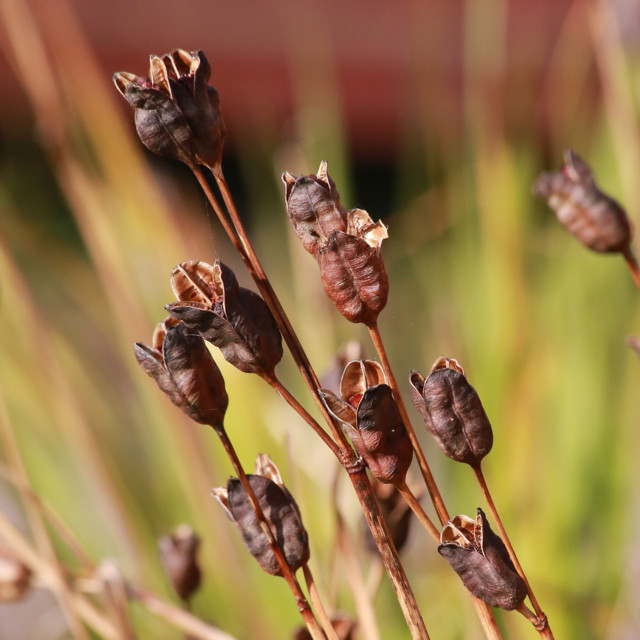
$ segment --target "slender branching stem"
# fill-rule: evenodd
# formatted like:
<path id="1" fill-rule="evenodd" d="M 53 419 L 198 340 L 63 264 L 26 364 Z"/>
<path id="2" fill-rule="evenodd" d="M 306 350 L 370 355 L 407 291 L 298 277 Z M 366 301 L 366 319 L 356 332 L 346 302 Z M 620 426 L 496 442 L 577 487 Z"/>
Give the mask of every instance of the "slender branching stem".
<path id="1" fill-rule="evenodd" d="M 398 490 L 420 522 L 438 545 L 440 538 L 440 533 L 426 513 L 413 493 L 409 488 L 406 483 L 397 487 Z"/>
<path id="2" fill-rule="evenodd" d="M 425 456 L 420 445 L 410 420 L 398 385 L 392 370 L 377 324 L 368 327 L 371 338 L 382 365 L 389 384 L 392 390 L 405 427 L 410 439 L 415 453 L 427 488 L 441 523 L 446 523 L 449 519 L 449 515 Z"/>
<path id="3" fill-rule="evenodd" d="M 265 516 L 260 504 L 234 448 L 225 430 L 220 426 L 213 426 L 216 431 L 253 508 L 256 516 L 281 569 L 282 573 L 296 600 L 299 611 L 313 639 L 323 640 L 324 636 L 300 586 L 293 570 L 287 562 L 283 552 Z"/>
<path id="4" fill-rule="evenodd" d="M 518 573 L 525 583 L 529 598 L 537 616 L 537 624 L 534 624 L 543 638 L 549 639 L 553 639 L 553 635 L 547 621 L 546 617 L 533 592 L 526 576 L 518 559 L 496 507 L 490 492 L 480 465 L 473 468 L 480 486 L 498 529 L 501 537 L 508 551 L 510 557 Z"/>
<path id="5" fill-rule="evenodd" d="M 236 231 L 242 242 L 242 248 L 238 249 L 256 285 L 270 309 L 288 347 L 302 375 L 340 448 L 340 459 L 347 471 L 379 551 L 411 633 L 412 638 L 429 638 L 418 606 L 395 548 L 390 538 L 365 471 L 357 466 L 355 453 L 349 445 L 346 438 L 325 407 L 319 394 L 319 381 L 293 328 L 254 251 L 243 225 L 221 169 L 217 167 L 213 172 L 221 192 Z M 216 199 L 205 180 L 194 171 L 207 196 L 219 218 L 226 220 Z M 237 248 L 238 240 L 232 230 L 230 237 Z M 228 225 L 222 224 L 229 235 Z"/>
<path id="6" fill-rule="evenodd" d="M 328 640 L 340 640 L 337 636 L 319 593 L 311 570 L 306 563 L 302 568 L 309 595 L 318 617 L 320 623 Z"/>
<path id="7" fill-rule="evenodd" d="M 626 262 L 630 271 L 632 277 L 636 286 L 640 289 L 640 267 L 631 247 L 628 247 L 626 251 L 623 252 L 623 255 Z"/>

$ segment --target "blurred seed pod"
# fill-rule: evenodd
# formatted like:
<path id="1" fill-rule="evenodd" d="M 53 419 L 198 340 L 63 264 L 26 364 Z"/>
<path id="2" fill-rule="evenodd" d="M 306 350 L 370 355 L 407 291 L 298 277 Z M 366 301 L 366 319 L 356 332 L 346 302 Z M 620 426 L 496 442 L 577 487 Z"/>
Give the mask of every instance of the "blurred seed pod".
<path id="1" fill-rule="evenodd" d="M 161 563 L 177 595 L 184 601 L 188 601 L 201 584 L 201 572 L 197 559 L 197 554 L 200 544 L 200 539 L 187 524 L 182 524 L 169 534 L 160 538 L 158 542 Z"/>
<path id="2" fill-rule="evenodd" d="M 512 610 L 519 607 L 527 595 L 527 589 L 525 583 L 517 573 L 503 542 L 491 529 L 482 510 L 478 507 L 475 521 L 464 515 L 457 515 L 446 524 L 441 533 L 441 542 L 437 551 L 446 559 L 459 576 L 465 586 L 471 593 L 491 606 Z"/>
<path id="3" fill-rule="evenodd" d="M 151 377 L 170 400 L 196 422 L 209 425 L 215 428 L 222 428 L 228 404 L 228 399 L 222 375 L 210 354 L 201 336 L 182 323 L 174 324 L 175 320 L 169 318 L 157 326 L 153 338 L 153 347 L 139 342 L 135 344 L 135 356 L 142 369 Z"/>
<path id="4" fill-rule="evenodd" d="M 283 355 L 281 334 L 267 305 L 257 293 L 239 286 L 233 271 L 218 260 L 212 265 L 199 261 L 186 261 L 175 267 L 171 276 L 172 289 L 179 301 L 165 306 L 170 314 L 201 334 L 205 339 L 219 348 L 224 358 L 241 371 L 260 375 L 269 378 L 275 377 L 274 370 Z"/>
<path id="5" fill-rule="evenodd" d="M 374 479 L 371 484 L 380 508 L 382 515 L 398 553 L 402 550 L 407 542 L 413 515 L 411 508 L 399 492 L 391 485 L 381 483 Z M 363 516 L 362 528 L 366 547 L 373 554 L 380 553 L 366 521 Z"/>
<path id="6" fill-rule="evenodd" d="M 440 358 L 435 362 L 430 374 L 426 379 L 423 375 L 413 370 L 410 375 L 411 396 L 415 406 L 422 416 L 426 426 L 443 452 L 451 459 L 477 467 L 492 448 L 493 436 L 491 425 L 476 391 L 468 382 L 462 368 L 455 359 Z"/>
<path id="7" fill-rule="evenodd" d="M 390 387 L 386 384 L 383 370 L 378 363 L 371 361 L 352 361 L 345 369 L 341 382 L 341 399 L 328 390 L 320 390 L 320 394 L 327 409 L 340 423 L 352 442 L 358 454 L 364 459 L 372 474 L 378 481 L 404 487 L 407 472 L 413 456 L 413 449 L 395 401 Z"/>
<path id="8" fill-rule="evenodd" d="M 176 49 L 162 56 L 151 55 L 149 77 L 140 77 L 128 72 L 119 72 L 112 76 L 117 89 L 134 109 L 134 117 L 137 132 L 144 145 L 154 153 L 180 160 L 192 168 L 201 163 L 213 170 L 220 166 L 225 129 L 221 114 L 218 92 L 208 84 L 211 73 L 211 68 L 203 52 L 190 52 L 180 49 Z"/>
<path id="9" fill-rule="evenodd" d="M 30 569 L 20 560 L 18 556 L 7 547 L 0 544 L 0 602 L 16 602 L 24 598 L 30 592 L 32 585 L 33 575 Z"/>
<path id="10" fill-rule="evenodd" d="M 286 561 L 294 571 L 308 562 L 310 553 L 307 533 L 303 525 L 299 509 L 293 497 L 285 487 L 271 478 L 280 476 L 277 468 L 269 459 L 262 456 L 259 469 L 268 475 L 249 474 L 248 478 L 278 544 L 283 551 Z M 270 546 L 243 486 L 239 479 L 233 477 L 228 480 L 226 488 L 220 487 L 213 489 L 212 494 L 224 508 L 229 518 L 236 524 L 249 551 L 267 573 L 277 576 L 282 576 L 282 570 Z"/>
<path id="11" fill-rule="evenodd" d="M 565 163 L 561 171 L 540 174 L 533 186 L 533 193 L 544 197 L 562 225 L 588 248 L 600 252 L 619 252 L 626 253 L 629 249 L 632 237 L 632 228 L 625 210 L 613 199 L 599 189 L 595 181 L 592 170 L 586 162 L 572 150 L 567 150 L 564 155 Z"/>
<path id="12" fill-rule="evenodd" d="M 334 616 L 331 620 L 332 626 L 339 640 L 356 640 L 357 636 L 356 634 L 357 624 L 355 621 L 346 616 Z M 306 627 L 301 626 L 293 633 L 293 640 L 312 640 L 312 636 Z"/>

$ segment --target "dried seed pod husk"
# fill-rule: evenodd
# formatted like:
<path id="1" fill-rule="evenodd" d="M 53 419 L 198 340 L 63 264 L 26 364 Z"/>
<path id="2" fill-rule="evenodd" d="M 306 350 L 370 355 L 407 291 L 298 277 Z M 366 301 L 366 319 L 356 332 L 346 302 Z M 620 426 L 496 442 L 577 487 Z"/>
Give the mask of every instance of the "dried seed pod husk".
<path id="1" fill-rule="evenodd" d="M 379 248 L 374 248 L 363 238 L 338 231 L 332 233 L 327 242 L 320 250 L 318 258 L 322 281 L 325 291 L 340 313 L 351 322 L 372 326 L 376 323 L 378 315 L 386 305 L 389 287 L 388 278 Z"/>
<path id="2" fill-rule="evenodd" d="M 16 602 L 27 596 L 31 589 L 33 576 L 31 571 L 10 548 L 0 544 L 0 602 Z"/>
<path id="3" fill-rule="evenodd" d="M 509 557 L 507 549 L 502 541 L 491 529 L 482 510 L 478 508 L 475 521 L 465 516 L 456 516 L 446 524 L 441 533 L 441 543 L 438 548 L 439 553 L 446 559 L 459 576 L 465 586 L 471 593 L 491 606 L 512 610 L 518 607 L 524 600 L 527 594 L 526 584 L 517 573 Z"/>
<path id="4" fill-rule="evenodd" d="M 144 145 L 156 154 L 177 159 L 192 167 L 202 163 L 212 169 L 218 168 L 220 164 L 225 133 L 217 91 L 208 85 L 211 73 L 210 65 L 202 51 L 190 52 L 180 49 L 176 49 L 170 53 L 160 56 L 150 55 L 150 70 L 147 79 L 128 72 L 119 72 L 112 76 L 117 89 L 134 109 L 134 117 L 137 132 Z"/>
<path id="5" fill-rule="evenodd" d="M 626 253 L 629 249 L 632 237 L 632 228 L 626 213 L 620 204 L 599 189 L 596 183 L 591 169 L 587 163 L 572 150 L 566 150 L 565 155 L 565 165 L 561 171 L 541 174 L 534 183 L 533 190 L 535 194 L 544 197 L 562 225 L 588 248 L 598 252 L 619 252 Z"/>
<path id="6" fill-rule="evenodd" d="M 281 176 L 285 186 L 285 197 L 287 214 L 296 234 L 301 241 L 304 248 L 316 258 L 320 247 L 325 245 L 332 231 L 347 231 L 347 212 L 341 205 L 339 195 L 334 183 L 327 172 L 327 163 L 323 161 L 320 166 L 317 174 L 295 177 L 286 172 Z"/>
<path id="7" fill-rule="evenodd" d="M 136 359 L 144 371 L 155 380 L 159 387 L 172 402 L 186 413 L 194 421 L 217 428 L 222 428 L 228 403 L 223 377 L 199 334 L 181 323 L 166 329 L 164 323 L 162 330 L 156 330 L 156 337 L 163 334 L 162 351 L 139 342 L 135 344 Z"/>
<path id="8" fill-rule="evenodd" d="M 173 269 L 171 280 L 173 290 L 181 301 L 166 306 L 170 314 L 201 334 L 205 339 L 219 348 L 224 358 L 241 371 L 248 373 L 256 373 L 264 377 L 273 377 L 275 367 L 283 356 L 281 333 L 267 305 L 259 295 L 248 289 L 239 286 L 233 271 L 219 261 L 212 265 L 199 261 L 187 261 Z"/>
<path id="9" fill-rule="evenodd" d="M 183 524 L 167 535 L 160 538 L 158 542 L 161 563 L 177 595 L 184 601 L 188 601 L 201 584 L 201 572 L 197 559 L 197 554 L 200 544 L 200 539 L 188 525 Z"/>
<path id="10" fill-rule="evenodd" d="M 468 382 L 456 360 L 439 359 L 427 379 L 417 371 L 412 371 L 410 377 L 411 396 L 414 404 L 422 416 L 426 426 L 444 453 L 451 459 L 477 467 L 492 448 L 493 436 L 491 425 L 476 391 Z M 446 363 L 456 363 L 449 367 Z"/>
<path id="11" fill-rule="evenodd" d="M 298 507 L 290 493 L 268 478 L 258 475 L 249 474 L 248 477 L 259 503 L 289 566 L 295 571 L 309 561 L 308 535 L 302 523 Z M 268 574 L 282 577 L 282 571 L 257 518 L 240 480 L 236 478 L 230 478 L 227 483 L 227 494 L 228 512 L 238 528 L 249 551 Z"/>
<path id="12" fill-rule="evenodd" d="M 357 406 L 362 395 L 369 387 L 387 383 L 386 376 L 382 367 L 378 362 L 371 360 L 360 360 L 349 361 L 344 368 L 340 383 L 340 395 L 343 400 Z"/>
<path id="13" fill-rule="evenodd" d="M 341 350 L 335 354 L 330 364 L 320 377 L 320 385 L 323 389 L 327 389 L 336 394 L 340 394 L 340 384 L 345 366 L 351 361 L 365 359 L 365 350 L 363 344 L 356 340 L 351 340 L 343 346 Z"/>

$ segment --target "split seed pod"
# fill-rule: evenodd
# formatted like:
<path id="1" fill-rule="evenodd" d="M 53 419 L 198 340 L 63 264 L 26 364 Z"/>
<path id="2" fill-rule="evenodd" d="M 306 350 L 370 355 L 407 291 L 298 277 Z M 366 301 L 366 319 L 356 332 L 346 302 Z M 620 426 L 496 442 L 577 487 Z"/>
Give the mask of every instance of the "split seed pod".
<path id="1" fill-rule="evenodd" d="M 588 248 L 600 252 L 628 252 L 632 237 L 632 229 L 625 210 L 613 199 L 599 189 L 595 181 L 591 168 L 581 157 L 571 150 L 566 150 L 565 155 L 565 164 L 561 171 L 540 174 L 533 186 L 533 193 L 544 197 L 562 225 Z"/>
<path id="2" fill-rule="evenodd" d="M 219 370 L 200 335 L 172 318 L 168 318 L 156 327 L 152 347 L 142 343 L 135 343 L 135 356 L 142 369 L 155 380 L 159 387 L 171 401 L 196 422 L 209 425 L 217 429 L 222 428 L 225 414 L 228 406 L 228 399 L 222 375 Z"/>
<path id="3" fill-rule="evenodd" d="M 328 390 L 320 390 L 320 394 L 327 409 L 341 424 L 357 452 L 364 460 L 375 478 L 380 482 L 404 486 L 407 472 L 413 456 L 413 449 L 391 390 L 387 384 L 382 369 L 378 363 L 371 361 L 352 361 L 345 369 L 341 383 L 341 399 Z"/>
<path id="4" fill-rule="evenodd" d="M 272 479 L 280 476 L 276 466 L 263 456 L 259 469 L 268 475 L 249 474 L 248 478 L 276 540 L 281 549 L 288 564 L 294 571 L 308 562 L 310 554 L 307 533 L 303 525 L 299 509 L 293 497 L 283 484 Z M 249 551 L 267 573 L 276 576 L 282 576 L 282 570 L 272 550 L 241 482 L 238 478 L 233 477 L 228 480 L 226 488 L 222 487 L 213 489 L 212 494 L 224 508 L 229 518 L 236 524 Z"/>
<path id="5" fill-rule="evenodd" d="M 241 371 L 270 378 L 274 376 L 274 370 L 283 355 L 281 334 L 267 305 L 257 293 L 239 286 L 233 271 L 218 260 L 212 265 L 199 261 L 186 261 L 175 267 L 171 276 L 171 287 L 179 301 L 165 307 L 172 316 L 182 321 L 220 349 L 224 358 Z"/>
<path id="6" fill-rule="evenodd" d="M 200 545 L 200 539 L 187 524 L 182 524 L 169 534 L 160 538 L 158 542 L 161 563 L 172 584 L 175 591 L 182 600 L 188 601 L 195 591 L 199 588 L 201 580 L 201 571 L 198 565 L 197 552 Z"/>
<path id="7" fill-rule="evenodd" d="M 459 576 L 467 589 L 475 596 L 492 606 L 510 610 L 517 609 L 527 596 L 527 588 L 522 578 L 518 575 L 502 540 L 491 529 L 482 510 L 478 507 L 475 521 L 464 515 L 457 515 L 446 524 L 441 533 L 441 542 L 437 551 L 446 559 Z"/>
<path id="8" fill-rule="evenodd" d="M 318 259 L 323 285 L 327 294 L 338 310 L 347 320 L 372 326 L 386 304 L 389 286 L 388 278 L 380 250 L 382 241 L 388 237 L 386 226 L 381 222 L 374 223 L 366 210 L 354 209 L 346 212 L 340 203 L 339 196 L 334 184 L 327 172 L 327 164 L 322 162 L 317 175 L 295 177 L 288 173 L 283 174 L 286 190 L 287 213 L 305 249 Z"/>
<path id="9" fill-rule="evenodd" d="M 220 110 L 218 92 L 208 84 L 211 73 L 211 68 L 203 52 L 190 52 L 180 49 L 175 50 L 162 56 L 150 55 L 150 69 L 148 79 L 128 72 L 119 72 L 112 76 L 117 89 L 134 109 L 134 117 L 137 132 L 144 145 L 154 153 L 180 160 L 192 168 L 199 164 L 206 165 L 212 170 L 220 166 L 225 129 Z"/>
<path id="10" fill-rule="evenodd" d="M 455 359 L 440 358 L 434 363 L 430 375 L 426 378 L 417 371 L 412 371 L 410 377 L 411 395 L 415 406 L 422 416 L 426 426 L 444 453 L 453 460 L 466 463 L 475 468 L 480 466 L 481 460 L 492 450 L 493 436 L 491 425 L 476 391 L 468 382 L 462 368 Z"/>

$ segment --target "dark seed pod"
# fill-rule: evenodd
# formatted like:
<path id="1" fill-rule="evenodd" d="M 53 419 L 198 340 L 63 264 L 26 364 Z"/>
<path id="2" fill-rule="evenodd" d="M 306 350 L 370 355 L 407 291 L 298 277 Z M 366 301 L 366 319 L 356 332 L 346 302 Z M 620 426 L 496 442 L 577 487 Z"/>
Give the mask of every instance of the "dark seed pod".
<path id="1" fill-rule="evenodd" d="M 180 301 L 166 306 L 170 314 L 201 334 L 207 340 L 219 348 L 226 360 L 243 372 L 256 373 L 264 377 L 273 377 L 275 367 L 283 356 L 281 334 L 267 305 L 259 295 L 239 285 L 232 271 L 218 260 L 212 265 L 199 261 L 187 261 L 174 268 L 171 278 L 172 289 Z"/>
<path id="2" fill-rule="evenodd" d="M 0 602 L 16 602 L 24 598 L 31 591 L 33 574 L 29 568 L 20 560 L 18 556 L 7 547 L 0 543 Z"/>
<path id="3" fill-rule="evenodd" d="M 322 161 L 317 174 L 313 175 L 295 177 L 287 172 L 282 174 L 282 179 L 285 185 L 285 195 L 287 214 L 296 234 L 308 252 L 317 257 L 319 248 L 325 245 L 332 231 L 347 231 L 347 212 L 341 205 L 339 195 L 334 183 L 327 172 L 327 163 Z"/>
<path id="4" fill-rule="evenodd" d="M 187 524 L 182 524 L 168 535 L 161 537 L 158 542 L 161 563 L 177 595 L 184 601 L 188 601 L 201 584 L 201 572 L 197 560 L 197 553 L 200 543 L 200 539 Z"/>
<path id="5" fill-rule="evenodd" d="M 454 359 L 439 358 L 434 365 L 430 374 L 426 379 L 418 372 L 412 371 L 410 377 L 411 395 L 415 406 L 422 416 L 427 428 L 445 454 L 454 460 L 478 467 L 481 461 L 491 450 L 493 442 L 493 435 L 491 425 L 475 389 L 468 383 L 463 370 Z"/>
<path id="6" fill-rule="evenodd" d="M 259 503 L 289 566 L 295 571 L 309 561 L 308 535 L 303 525 L 298 507 L 293 497 L 285 487 L 265 476 L 249 474 L 248 477 Z M 249 551 L 267 573 L 277 576 L 282 576 L 282 571 L 257 518 L 240 480 L 236 478 L 229 478 L 226 488 L 215 488 L 212 493 L 226 510 L 228 516 L 237 526 Z M 270 475 L 272 471 L 272 462 L 268 467 Z"/>
<path id="7" fill-rule="evenodd" d="M 222 427 L 228 403 L 223 377 L 208 350 L 201 336 L 183 324 L 169 326 L 174 320 L 170 319 L 157 327 L 154 336 L 154 346 L 151 347 L 142 343 L 135 343 L 135 356 L 142 369 L 155 380 L 159 387 L 172 402 L 186 413 L 194 421 L 217 428 Z"/>
<path id="8" fill-rule="evenodd" d="M 613 199 L 598 189 L 590 166 L 572 150 L 566 150 L 565 155 L 565 165 L 560 172 L 542 173 L 535 182 L 533 188 L 535 194 L 544 197 L 562 225 L 588 248 L 600 252 L 628 252 L 632 237 L 632 229 L 625 210 Z"/>
<path id="9" fill-rule="evenodd" d="M 387 383 L 377 383 L 385 377 L 379 364 L 372 361 L 352 361 L 345 369 L 341 383 L 341 399 L 327 390 L 321 390 L 320 394 L 328 410 L 341 424 L 357 452 L 364 460 L 370 469 L 373 476 L 380 482 L 403 486 L 413 455 L 413 449 L 391 390 Z"/>
<path id="10" fill-rule="evenodd" d="M 220 110 L 218 92 L 207 84 L 211 74 L 210 66 L 202 50 L 190 53 L 178 48 L 167 55 L 150 57 L 149 78 L 140 77 L 128 72 L 118 72 L 112 77 L 118 90 L 134 109 L 136 129 L 141 140 L 152 152 L 179 160 L 192 167 L 202 163 L 213 170 L 220 165 L 225 129 Z"/>
<path id="11" fill-rule="evenodd" d="M 459 576 L 465 586 L 471 593 L 491 606 L 512 610 L 519 607 L 527 595 L 527 589 L 525 583 L 517 573 L 503 542 L 491 529 L 482 510 L 478 509 L 475 521 L 464 515 L 455 516 L 444 527 L 441 534 L 441 543 L 438 548 L 439 553 L 446 559 Z"/>

